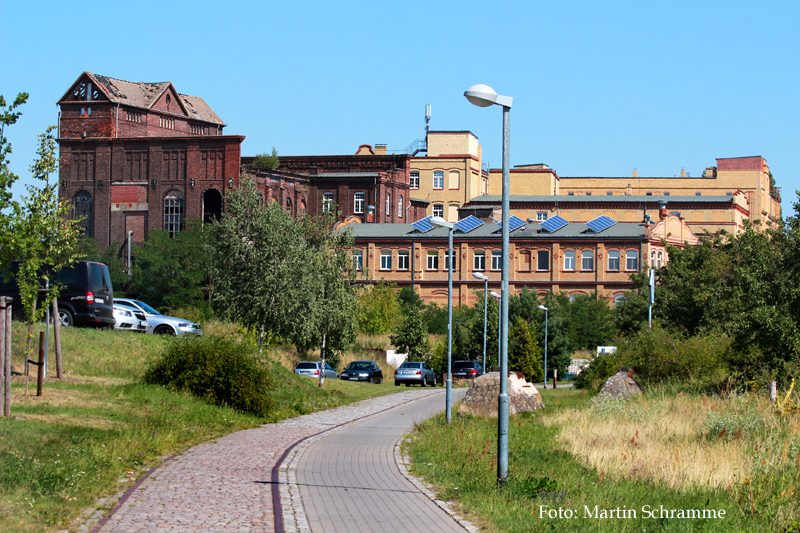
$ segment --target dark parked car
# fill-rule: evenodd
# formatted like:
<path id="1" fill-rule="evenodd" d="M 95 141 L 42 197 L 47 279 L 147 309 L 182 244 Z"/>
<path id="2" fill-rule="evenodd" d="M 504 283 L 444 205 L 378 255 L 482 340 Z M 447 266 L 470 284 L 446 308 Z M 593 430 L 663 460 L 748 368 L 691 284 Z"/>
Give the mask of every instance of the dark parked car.
<path id="1" fill-rule="evenodd" d="M 413 383 L 419 384 L 423 387 L 430 383 L 434 388 L 437 384 L 437 380 L 435 372 L 431 369 L 427 363 L 421 362 L 407 362 L 401 363 L 401 366 L 396 370 L 394 375 L 395 385 L 398 386 L 403 383 L 407 386 Z"/>
<path id="2" fill-rule="evenodd" d="M 482 365 L 476 361 L 453 361 L 451 368 L 454 377 L 463 379 L 466 378 L 473 378 L 478 377 L 484 374 L 484 371 Z"/>
<path id="3" fill-rule="evenodd" d="M 345 368 L 340 375 L 340 379 L 344 380 L 372 382 L 372 383 L 381 384 L 383 380 L 383 375 L 381 370 L 375 362 L 371 361 L 353 361 Z"/>
<path id="4" fill-rule="evenodd" d="M 110 275 L 105 264 L 88 261 L 80 261 L 69 267 L 56 272 L 55 281 L 63 287 L 58 297 L 58 313 L 61 326 L 84 325 L 98 327 L 112 327 L 115 323 L 113 312 L 113 290 Z M 13 315 L 22 317 L 23 311 L 16 276 L 23 261 L 12 261 L 11 271 L 0 272 L 0 296 L 12 297 Z"/>

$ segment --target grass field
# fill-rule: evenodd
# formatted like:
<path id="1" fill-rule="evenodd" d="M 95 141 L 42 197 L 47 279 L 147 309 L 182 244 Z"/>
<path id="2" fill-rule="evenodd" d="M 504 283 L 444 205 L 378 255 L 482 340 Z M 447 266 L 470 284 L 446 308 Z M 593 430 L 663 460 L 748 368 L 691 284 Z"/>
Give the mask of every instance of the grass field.
<path id="1" fill-rule="evenodd" d="M 796 531 L 800 526 L 800 420 L 796 412 L 780 412 L 757 395 L 731 395 L 727 397 L 676 396 L 655 392 L 630 403 L 598 401 L 575 389 L 543 390 L 544 410 L 511 418 L 509 437 L 509 477 L 505 487 L 496 487 L 497 421 L 456 415 L 450 428 L 442 415 L 420 425 L 405 446 L 414 463 L 413 472 L 429 480 L 442 499 L 455 501 L 463 513 L 489 531 L 518 532 L 543 531 L 687 531 Z"/>
<path id="2" fill-rule="evenodd" d="M 92 507 L 98 498 L 114 494 L 132 484 L 142 473 L 170 455 L 198 443 L 238 430 L 397 391 L 391 381 L 378 385 L 327 380 L 324 388 L 318 388 L 315 380 L 293 374 L 289 369 L 300 356 L 287 349 L 271 357 L 271 372 L 277 377 L 272 395 L 276 407 L 269 418 L 264 419 L 208 404 L 187 394 L 138 382 L 149 360 L 173 342 L 187 342 L 183 339 L 125 332 L 70 328 L 62 330 L 64 380 L 55 379 L 55 357 L 51 349 L 43 397 L 36 398 L 35 366 L 31 377 L 29 396 L 25 397 L 25 378 L 15 375 L 12 388 L 11 418 L 0 418 L 0 532 L 47 532 L 67 529 L 84 508 Z M 13 365 L 15 371 L 22 370 L 25 330 L 15 322 L 13 333 Z M 236 332 L 229 324 L 204 325 L 207 334 Z M 361 358 L 361 352 L 347 357 Z"/>

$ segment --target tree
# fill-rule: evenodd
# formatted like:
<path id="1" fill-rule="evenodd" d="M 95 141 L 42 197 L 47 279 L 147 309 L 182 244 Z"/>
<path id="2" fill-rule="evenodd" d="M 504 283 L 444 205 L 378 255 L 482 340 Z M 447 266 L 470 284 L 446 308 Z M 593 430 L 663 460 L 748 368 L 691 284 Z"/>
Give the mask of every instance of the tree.
<path id="1" fill-rule="evenodd" d="M 571 300 L 562 293 L 558 298 L 559 304 L 566 310 L 566 318 L 571 349 L 586 349 L 594 351 L 597 346 L 605 346 L 612 342 L 616 334 L 616 329 L 613 317 L 613 312 L 606 300 L 598 297 L 597 293 L 593 292 L 589 295 L 579 295 Z"/>
<path id="2" fill-rule="evenodd" d="M 9 233 L 6 237 L 5 244 L 16 259 L 22 260 L 17 278 L 26 321 L 29 325 L 28 352 L 26 356 L 30 360 L 32 328 L 34 322 L 41 319 L 61 289 L 54 280 L 57 272 L 77 261 L 76 245 L 82 230 L 78 220 L 69 219 L 70 205 L 64 201 L 59 202 L 57 182 L 50 184 L 49 175 L 57 170 L 56 141 L 52 133 L 55 127 L 51 125 L 39 138 L 37 157 L 30 168 L 33 178 L 44 182 L 41 189 L 33 185 L 26 185 L 27 193 L 20 203 L 13 202 Z M 43 304 L 37 308 L 38 291 L 47 285 L 51 290 L 42 298 Z"/>
<path id="3" fill-rule="evenodd" d="M 408 353 L 408 360 L 413 361 L 424 361 L 430 351 L 430 346 L 428 338 L 428 330 L 423 318 L 423 316 L 419 308 L 415 307 L 411 307 L 406 315 L 398 326 L 397 331 L 395 335 L 390 336 L 390 341 L 399 351 Z"/>
<path id="4" fill-rule="evenodd" d="M 0 243 L 7 242 L 7 232 L 10 226 L 9 211 L 12 207 L 12 198 L 11 187 L 18 178 L 10 169 L 8 156 L 12 153 L 12 147 L 5 135 L 5 127 L 16 123 L 22 113 L 15 110 L 26 102 L 28 98 L 28 93 L 19 93 L 11 105 L 7 105 L 4 97 L 0 94 Z M 6 267 L 6 263 L 12 259 L 11 251 L 7 245 L 0 244 L 0 270 Z"/>
<path id="5" fill-rule="evenodd" d="M 365 288 L 360 294 L 357 307 L 357 316 L 359 329 L 362 333 L 372 335 L 386 334 L 394 331 L 401 309 L 395 287 L 387 282 L 379 282 L 374 285 Z"/>
<path id="6" fill-rule="evenodd" d="M 251 165 L 251 168 L 256 169 L 268 169 L 275 170 L 280 166 L 280 162 L 276 148 L 273 146 L 271 154 L 263 153 L 257 155 Z"/>
<path id="7" fill-rule="evenodd" d="M 205 245 L 205 232 L 199 220 L 192 220 L 187 222 L 187 228 L 171 237 L 168 231 L 159 229 L 150 230 L 146 242 L 134 247 L 135 260 L 129 290 L 140 299 L 145 301 L 155 308 L 204 307 L 204 292 L 208 279 L 208 250 Z"/>
<path id="8" fill-rule="evenodd" d="M 542 359 L 542 351 L 537 342 L 534 334 L 525 320 L 520 317 L 516 321 L 510 332 L 509 347 L 509 369 L 522 372 L 529 381 L 534 382 L 542 380 L 544 375 Z"/>
<path id="9" fill-rule="evenodd" d="M 402 288 L 401 288 L 397 296 L 401 307 L 401 311 L 405 316 L 410 308 L 411 307 L 423 308 L 424 304 L 423 300 L 415 290 L 407 286 Z"/>

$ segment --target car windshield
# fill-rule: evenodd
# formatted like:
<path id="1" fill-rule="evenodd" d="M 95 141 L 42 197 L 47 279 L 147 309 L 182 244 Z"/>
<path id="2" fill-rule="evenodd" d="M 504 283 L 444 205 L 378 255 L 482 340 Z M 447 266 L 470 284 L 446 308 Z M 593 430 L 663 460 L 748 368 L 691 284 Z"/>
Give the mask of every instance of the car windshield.
<path id="1" fill-rule="evenodd" d="M 135 304 L 139 306 L 148 313 L 151 314 L 156 315 L 160 315 L 162 314 L 147 304 L 143 302 L 136 300 L 132 300 Z"/>
<path id="2" fill-rule="evenodd" d="M 371 370 L 371 365 L 368 363 L 355 362 L 349 364 L 347 370 L 352 371 L 367 370 Z"/>
<path id="3" fill-rule="evenodd" d="M 454 368 L 458 369 L 471 368 L 475 368 L 475 363 L 469 362 L 454 362 L 453 365 Z"/>
<path id="4" fill-rule="evenodd" d="M 312 362 L 302 362 L 297 364 L 296 369 L 315 369 L 317 368 L 317 364 Z"/>
<path id="5" fill-rule="evenodd" d="M 412 368 L 416 369 L 420 367 L 421 363 L 409 362 L 404 362 L 399 368 L 403 369 L 407 369 Z"/>

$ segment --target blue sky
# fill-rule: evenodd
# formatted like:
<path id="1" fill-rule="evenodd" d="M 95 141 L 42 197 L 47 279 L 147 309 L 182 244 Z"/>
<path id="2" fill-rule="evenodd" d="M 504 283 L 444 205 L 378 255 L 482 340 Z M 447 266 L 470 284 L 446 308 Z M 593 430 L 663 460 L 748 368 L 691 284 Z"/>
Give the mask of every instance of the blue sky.
<path id="1" fill-rule="evenodd" d="M 360 144 L 386 143 L 390 150 L 401 150 L 424 135 L 424 105 L 432 105 L 432 130 L 472 130 L 484 148 L 484 161 L 501 166 L 501 109 L 477 109 L 463 98 L 465 88 L 482 82 L 515 99 L 511 114 L 511 164 L 547 163 L 561 176 L 628 176 L 637 168 L 639 176 L 677 176 L 683 168 L 695 177 L 719 157 L 764 156 L 782 190 L 784 215 L 791 214 L 800 180 L 800 1 L 600 2 L 349 1 L 107 2 L 20 1 L 0 0 L 2 15 L 0 93 L 9 100 L 22 90 L 31 94 L 19 123 L 5 131 L 13 145 L 12 168 L 24 179 L 35 153 L 36 135 L 58 120 L 57 101 L 84 70 L 128 81 L 172 81 L 179 92 L 203 97 L 227 124 L 226 133 L 244 135 L 243 156 L 277 149 L 280 155 L 353 154 Z"/>

